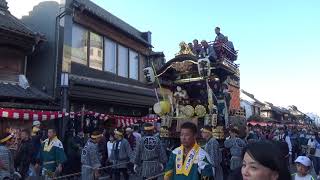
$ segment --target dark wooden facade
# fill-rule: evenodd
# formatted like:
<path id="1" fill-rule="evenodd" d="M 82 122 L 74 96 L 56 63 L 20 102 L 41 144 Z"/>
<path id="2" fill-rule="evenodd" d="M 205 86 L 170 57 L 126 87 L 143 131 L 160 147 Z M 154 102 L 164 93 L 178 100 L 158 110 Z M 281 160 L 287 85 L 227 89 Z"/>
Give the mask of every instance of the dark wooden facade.
<path id="1" fill-rule="evenodd" d="M 12 15 L 8 9 L 7 2 L 4 0 L 0 0 L 0 107 L 2 112 L 0 115 L 0 134 L 5 133 L 7 128 L 23 128 L 30 127 L 34 118 L 29 116 L 22 116 L 21 112 L 30 112 L 55 111 L 59 110 L 59 106 L 54 103 L 53 98 L 48 95 L 43 91 L 35 87 L 29 80 L 29 76 L 27 75 L 28 63 L 33 61 L 31 57 L 36 54 L 37 54 L 39 49 L 46 40 L 44 36 L 38 33 L 27 26 L 18 19 Z M 5 111 L 8 115 L 3 115 Z M 11 116 L 9 113 L 10 110 Z"/>
<path id="2" fill-rule="evenodd" d="M 49 76 L 43 77 L 36 75 L 32 76 L 32 80 L 36 81 L 38 87 L 45 86 L 54 97 L 61 110 L 78 112 L 82 110 L 110 114 L 133 116 L 143 116 L 149 113 L 149 109 L 156 101 L 154 90 L 145 85 L 142 69 L 153 59 L 148 58 L 152 51 L 150 32 L 141 32 L 136 29 L 92 2 L 87 0 L 66 0 L 63 5 L 55 2 L 42 2 L 33 9 L 28 16 L 22 18 L 26 24 L 35 25 L 47 36 L 46 46 L 39 55 L 35 59 L 39 61 L 45 57 L 46 63 L 42 64 L 45 69 L 39 69 L 34 66 L 31 70 L 47 72 Z M 128 67 L 128 77 L 121 77 L 118 73 L 118 68 L 115 73 L 105 69 L 105 39 L 113 41 L 116 45 L 116 67 L 118 67 L 119 60 L 118 53 L 120 45 L 128 49 L 128 63 L 130 63 L 130 52 L 131 50 L 138 54 L 139 60 L 137 66 L 139 70 L 136 79 L 130 78 L 130 67 Z M 73 35 L 75 26 L 84 29 L 89 37 L 81 48 L 86 52 L 86 63 L 81 64 L 73 60 L 72 50 L 74 38 L 81 38 Z M 102 70 L 95 69 L 90 66 L 90 56 L 91 32 L 103 38 L 102 48 L 103 66 Z M 62 87 L 60 82 L 62 73 L 67 73 L 69 76 L 69 83 L 68 87 Z M 49 82 L 48 77 L 53 78 Z M 43 18 L 47 16 L 51 18 Z"/>

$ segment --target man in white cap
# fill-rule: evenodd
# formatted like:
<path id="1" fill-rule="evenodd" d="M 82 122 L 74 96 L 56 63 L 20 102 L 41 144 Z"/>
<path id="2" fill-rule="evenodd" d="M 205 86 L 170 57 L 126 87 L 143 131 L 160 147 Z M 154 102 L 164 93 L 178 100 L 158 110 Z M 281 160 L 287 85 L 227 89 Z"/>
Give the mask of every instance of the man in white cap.
<path id="1" fill-rule="evenodd" d="M 35 173 L 38 174 L 40 170 L 38 166 L 36 169 L 36 165 L 35 167 L 37 157 L 40 151 L 42 140 L 42 135 L 40 127 L 41 125 L 40 121 L 33 121 L 32 125 L 31 138 L 32 145 L 33 149 L 31 161 L 31 166 Z"/>
<path id="2" fill-rule="evenodd" d="M 296 165 L 297 173 L 292 174 L 292 179 L 295 180 L 314 180 L 314 179 L 310 173 L 311 165 L 312 165 L 311 161 L 308 157 L 304 156 L 299 156 L 295 161 Z"/>

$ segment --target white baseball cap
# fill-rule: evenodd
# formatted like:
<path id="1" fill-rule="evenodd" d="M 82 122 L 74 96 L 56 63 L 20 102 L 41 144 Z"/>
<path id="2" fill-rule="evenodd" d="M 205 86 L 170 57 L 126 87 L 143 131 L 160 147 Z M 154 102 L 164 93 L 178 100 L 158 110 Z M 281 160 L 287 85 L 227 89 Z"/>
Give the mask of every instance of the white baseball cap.
<path id="1" fill-rule="evenodd" d="M 37 126 L 41 124 L 40 121 L 36 121 L 38 120 L 34 121 L 33 122 L 33 126 Z"/>
<path id="2" fill-rule="evenodd" d="M 308 167 L 312 166 L 311 165 L 311 161 L 308 157 L 304 156 L 298 156 L 298 157 L 295 161 L 295 163 L 300 163 L 305 166 Z"/>
<path id="3" fill-rule="evenodd" d="M 126 127 L 126 132 L 133 132 L 133 129 L 129 127 L 127 129 Z"/>

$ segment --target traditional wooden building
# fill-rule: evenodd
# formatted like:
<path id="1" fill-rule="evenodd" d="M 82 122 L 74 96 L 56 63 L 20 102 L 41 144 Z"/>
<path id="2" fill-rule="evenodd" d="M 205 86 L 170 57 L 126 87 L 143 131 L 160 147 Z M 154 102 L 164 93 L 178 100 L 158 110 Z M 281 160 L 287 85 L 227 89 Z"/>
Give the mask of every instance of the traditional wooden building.
<path id="1" fill-rule="evenodd" d="M 27 26 L 18 19 L 12 15 L 8 9 L 7 2 L 4 0 L 0 0 L 0 132 L 3 133 L 7 127 L 31 125 L 32 120 L 45 120 L 56 119 L 58 116 L 55 111 L 60 108 L 54 102 L 53 98 L 45 93 L 41 88 L 38 88 L 33 85 L 33 81 L 30 81 L 29 66 L 33 61 L 32 56 L 40 52 L 42 44 L 46 41 L 45 37 L 41 35 Z"/>
<path id="2" fill-rule="evenodd" d="M 270 119 L 271 120 L 275 120 L 279 122 L 284 121 L 285 119 L 285 115 L 287 112 L 287 111 L 279 107 L 273 105 L 272 103 L 266 102 L 264 106 L 264 107 L 261 108 L 261 117 Z"/>
<path id="3" fill-rule="evenodd" d="M 87 0 L 66 0 L 62 5 L 55 2 L 43 2 L 33 8 L 29 15 L 22 18 L 24 22 L 40 29 L 46 36 L 48 40 L 48 48 L 43 51 L 43 54 L 34 58 L 39 59 L 45 56 L 47 61 L 42 64 L 41 74 L 45 73 L 46 77 L 34 75 L 32 78 L 38 81 L 37 87 L 43 86 L 60 102 L 63 110 L 69 112 L 69 111 L 78 112 L 82 110 L 117 115 L 139 117 L 147 115 L 151 107 L 156 101 L 155 91 L 145 84 L 143 69 L 148 64 L 159 59 L 163 59 L 163 55 L 156 54 L 152 52 L 151 38 L 151 32 L 142 32 L 128 24 L 92 2 Z"/>
<path id="4" fill-rule="evenodd" d="M 256 117 L 260 117 L 261 113 L 261 108 L 264 107 L 264 103 L 263 103 L 256 98 L 255 97 L 254 95 L 247 92 L 248 91 L 241 90 L 240 99 L 241 103 L 241 107 L 245 110 L 245 113 L 246 119 L 250 119 L 249 118 L 254 116 Z"/>

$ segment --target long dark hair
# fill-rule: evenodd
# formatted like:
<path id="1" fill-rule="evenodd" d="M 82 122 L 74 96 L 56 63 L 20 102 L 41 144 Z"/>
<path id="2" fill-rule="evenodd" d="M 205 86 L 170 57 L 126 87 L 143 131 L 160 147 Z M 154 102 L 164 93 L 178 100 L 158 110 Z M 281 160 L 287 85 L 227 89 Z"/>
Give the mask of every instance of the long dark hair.
<path id="1" fill-rule="evenodd" d="M 279 175 L 278 180 L 291 180 L 291 178 L 287 164 L 285 159 L 284 158 L 280 148 L 278 145 L 270 141 L 258 141 L 260 142 L 251 143 L 247 145 L 243 152 L 244 152 L 243 157 L 245 153 L 247 153 L 256 161 L 262 165 L 272 170 L 277 172 Z"/>
<path id="2" fill-rule="evenodd" d="M 316 143 L 320 143 L 320 138 L 318 133 L 316 132 L 314 134 L 315 136 L 315 140 L 318 142 Z"/>

